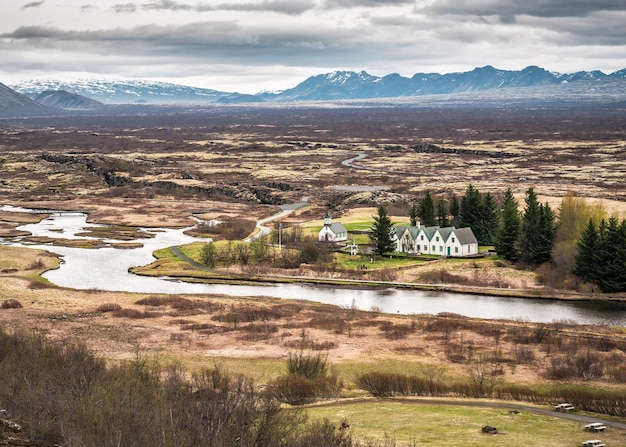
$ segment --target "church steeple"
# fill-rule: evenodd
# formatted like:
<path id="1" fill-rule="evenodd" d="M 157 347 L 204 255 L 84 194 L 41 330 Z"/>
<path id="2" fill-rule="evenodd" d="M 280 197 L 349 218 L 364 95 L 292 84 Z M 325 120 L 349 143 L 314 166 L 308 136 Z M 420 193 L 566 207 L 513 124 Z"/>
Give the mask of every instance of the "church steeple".
<path id="1" fill-rule="evenodd" d="M 330 211 L 331 210 L 327 209 L 324 219 L 324 226 L 330 226 L 331 224 L 331 218 Z"/>

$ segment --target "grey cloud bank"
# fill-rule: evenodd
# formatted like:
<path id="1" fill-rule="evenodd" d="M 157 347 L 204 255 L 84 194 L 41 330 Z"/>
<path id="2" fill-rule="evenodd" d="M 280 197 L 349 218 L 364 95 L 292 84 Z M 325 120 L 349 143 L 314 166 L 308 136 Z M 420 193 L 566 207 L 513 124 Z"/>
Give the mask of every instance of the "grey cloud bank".
<path id="1" fill-rule="evenodd" d="M 448 72 L 466 71 L 478 66 L 490 65 L 513 70 L 535 64 L 560 73 L 597 69 L 608 73 L 626 67 L 626 4 L 622 1 L 547 1 L 480 0 L 462 3 L 449 0 L 317 0 L 176 1 L 170 0 L 127 2 L 108 0 L 87 4 L 82 0 L 67 0 L 60 5 L 50 1 L 28 2 L 2 2 L 0 8 L 0 51 L 0 82 L 9 83 L 42 75 L 69 76 L 76 73 L 157 80 L 245 93 L 289 88 L 309 75 L 336 70 L 363 70 L 380 75 L 396 72 L 406 76 L 419 72 Z"/>

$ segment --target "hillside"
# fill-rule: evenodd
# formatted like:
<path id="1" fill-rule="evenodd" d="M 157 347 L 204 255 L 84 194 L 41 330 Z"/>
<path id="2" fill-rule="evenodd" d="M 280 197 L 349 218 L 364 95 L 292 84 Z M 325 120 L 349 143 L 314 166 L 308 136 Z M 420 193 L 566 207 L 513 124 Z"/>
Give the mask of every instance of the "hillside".
<path id="1" fill-rule="evenodd" d="M 45 91 L 32 98 L 36 101 L 47 106 L 55 107 L 63 109 L 92 109 L 100 107 L 104 105 L 100 102 L 84 96 L 68 92 L 64 90 L 57 91 Z"/>
<path id="2" fill-rule="evenodd" d="M 0 116 L 17 116 L 26 115 L 49 114 L 55 110 L 45 106 L 12 89 L 1 83 L 0 84 Z"/>

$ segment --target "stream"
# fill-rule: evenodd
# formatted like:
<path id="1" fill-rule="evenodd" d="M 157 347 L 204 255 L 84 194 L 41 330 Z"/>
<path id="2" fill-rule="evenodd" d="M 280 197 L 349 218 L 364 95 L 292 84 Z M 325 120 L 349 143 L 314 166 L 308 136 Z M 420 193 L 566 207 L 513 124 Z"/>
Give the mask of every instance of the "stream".
<path id="1" fill-rule="evenodd" d="M 167 278 L 156 278 L 139 276 L 127 272 L 130 267 L 148 264 L 154 260 L 152 253 L 156 249 L 198 241 L 206 241 L 185 235 L 185 229 L 148 228 L 141 230 L 152 234 L 153 238 L 137 239 L 143 247 L 130 249 L 110 248 L 89 249 L 55 246 L 46 244 L 36 245 L 28 244 L 19 238 L 0 239 L 0 243 L 44 249 L 61 256 L 61 268 L 46 272 L 43 276 L 56 285 L 76 289 L 118 291 L 166 294 L 218 294 L 223 295 L 308 300 L 365 310 L 377 310 L 389 313 L 414 314 L 435 314 L 447 312 L 473 317 L 496 319 L 510 319 L 548 323 L 561 320 L 571 320 L 583 324 L 602 324 L 626 327 L 626 305 L 621 303 L 575 302 L 512 298 L 399 289 L 369 289 L 353 287 L 311 285 L 307 284 L 265 284 L 243 285 L 215 284 L 193 284 Z M 37 236 L 72 239 L 81 238 L 76 234 L 87 228 L 101 225 L 86 223 L 87 214 L 78 212 L 55 212 L 37 224 L 29 224 L 18 227 Z M 0 210 L 27 212 L 31 210 L 4 206 Z"/>

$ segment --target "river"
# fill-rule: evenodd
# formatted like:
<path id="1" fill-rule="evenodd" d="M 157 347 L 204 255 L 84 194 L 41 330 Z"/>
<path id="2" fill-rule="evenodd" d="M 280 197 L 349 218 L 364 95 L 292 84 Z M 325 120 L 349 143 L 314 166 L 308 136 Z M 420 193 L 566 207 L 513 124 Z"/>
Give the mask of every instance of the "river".
<path id="1" fill-rule="evenodd" d="M 607 304 L 512 298 L 397 289 L 366 289 L 349 287 L 290 284 L 229 285 L 225 284 L 192 284 L 166 278 L 156 278 L 137 276 L 128 272 L 129 267 L 148 264 L 154 260 L 152 252 L 157 249 L 201 240 L 183 234 L 184 229 L 143 229 L 152 234 L 153 238 L 139 239 L 144 247 L 132 249 L 107 248 L 93 249 L 72 248 L 48 245 L 28 245 L 37 248 L 42 248 L 61 256 L 61 268 L 47 272 L 43 275 L 56 285 L 76 289 L 83 289 L 168 294 L 220 294 L 232 296 L 269 297 L 308 300 L 367 310 L 374 309 L 389 313 L 413 314 L 450 312 L 467 316 L 494 319 L 511 319 L 547 323 L 559 320 L 570 320 L 585 324 L 600 324 L 626 326 L 626 305 L 617 303 Z M 38 223 L 18 227 L 35 235 L 57 238 L 78 238 L 77 233 L 88 227 L 98 225 L 86 223 L 86 215 L 78 212 L 64 212 L 54 214 Z M 16 245 L 26 245 L 18 239 L 6 239 L 2 243 Z M 2 211 L 29 211 L 10 207 L 0 207 Z"/>

